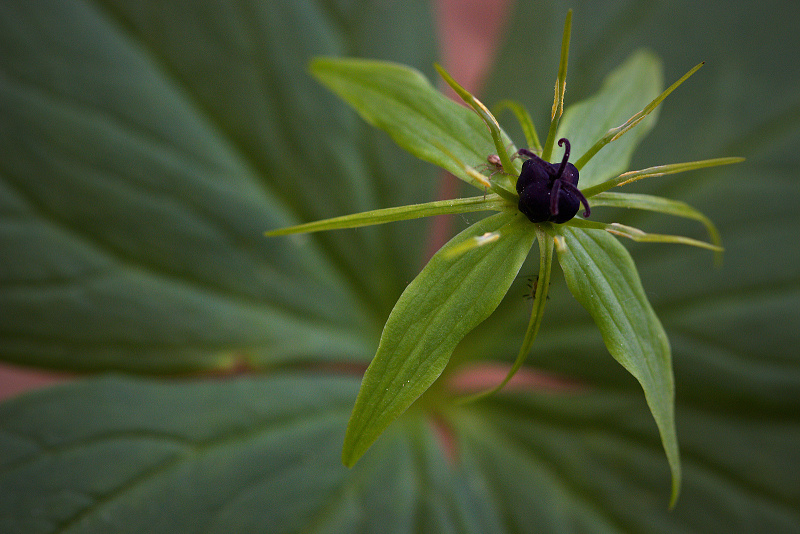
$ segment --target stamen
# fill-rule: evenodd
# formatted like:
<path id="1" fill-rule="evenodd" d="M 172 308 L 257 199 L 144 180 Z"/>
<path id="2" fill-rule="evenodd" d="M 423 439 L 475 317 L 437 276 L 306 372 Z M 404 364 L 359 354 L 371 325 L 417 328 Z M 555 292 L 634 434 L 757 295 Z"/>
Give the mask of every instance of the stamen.
<path id="1" fill-rule="evenodd" d="M 520 148 L 515 154 L 512 158 L 512 160 L 518 157 L 524 156 L 531 159 L 538 158 L 536 154 L 529 150 L 524 148 Z"/>

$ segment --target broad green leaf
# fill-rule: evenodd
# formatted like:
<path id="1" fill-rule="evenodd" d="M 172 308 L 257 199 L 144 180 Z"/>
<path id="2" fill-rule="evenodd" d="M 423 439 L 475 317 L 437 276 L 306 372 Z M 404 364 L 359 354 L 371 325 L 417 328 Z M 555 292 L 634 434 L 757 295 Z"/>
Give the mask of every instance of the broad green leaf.
<path id="1" fill-rule="evenodd" d="M 453 157 L 474 167 L 485 162 L 487 156 L 497 151 L 485 124 L 475 112 L 451 100 L 435 89 L 421 73 L 403 65 L 361 59 L 317 58 L 311 63 L 311 72 L 330 89 L 351 105 L 370 124 L 385 131 L 403 148 L 421 159 L 442 167 L 463 180 L 480 188 L 484 187 L 456 164 Z M 503 133 L 503 142 L 507 145 L 512 141 Z"/>
<path id="2" fill-rule="evenodd" d="M 610 129 L 621 125 L 648 105 L 661 91 L 663 80 L 661 62 L 654 54 L 644 51 L 635 53 L 624 63 L 607 76 L 599 92 L 590 98 L 567 108 L 561 121 L 556 139 L 564 137 L 569 139 L 576 160 Z M 627 134 L 607 145 L 580 169 L 580 189 L 595 185 L 627 170 L 633 151 L 642 139 L 654 126 L 658 112 L 657 108 Z"/>
<path id="3" fill-rule="evenodd" d="M 519 213 L 506 213 L 493 215 L 471 226 L 452 239 L 435 254 L 421 272 L 402 294 L 387 320 L 376 355 L 365 374 L 346 434 L 343 455 L 345 465 L 352 466 L 387 427 L 430 387 L 443 371 L 454 349 L 466 334 L 486 319 L 502 300 L 528 254 L 536 235 L 530 222 Z M 463 242 L 490 232 L 497 232 L 501 237 L 496 241 L 452 257 L 448 250 L 459 247 Z"/>
<path id="4" fill-rule="evenodd" d="M 83 370 L 114 369 L 161 372 L 271 365 L 285 361 L 332 360 L 368 361 L 373 352 L 379 316 L 388 310 L 410 274 L 417 271 L 424 244 L 422 224 L 321 236 L 306 241 L 264 240 L 263 230 L 331 216 L 431 199 L 429 180 L 401 180 L 399 176 L 431 174 L 420 163 L 363 134 L 369 128 L 308 74 L 307 63 L 314 54 L 365 53 L 430 66 L 434 43 L 412 4 L 372 11 L 341 6 L 332 12 L 313 0 L 223 2 L 11 1 L 0 5 L 0 241 L 0 359 L 23 364 Z M 364 34 L 391 21 L 394 36 L 377 41 Z M 376 268 L 391 264 L 397 268 L 373 277 Z"/>
<path id="5" fill-rule="evenodd" d="M 686 462 L 683 496 L 675 510 L 666 510 L 667 473 L 656 429 L 638 391 L 563 393 L 531 392 L 502 393 L 480 403 L 452 408 L 437 421 L 413 411 L 400 418 L 352 470 L 341 465 L 340 448 L 347 417 L 358 383 L 355 379 L 325 376 L 279 376 L 200 381 L 160 381 L 119 377 L 97 378 L 25 395 L 0 406 L 0 532 L 28 534 L 114 532 L 245 534 L 267 532 L 383 533 L 493 532 L 499 533 L 576 531 L 620 533 L 692 532 L 792 532 L 800 519 L 795 499 L 770 498 L 763 489 L 779 483 L 794 487 L 792 470 L 768 460 L 774 456 L 797 462 L 800 455 L 800 426 L 790 413 L 755 420 L 721 416 L 714 408 L 680 406 L 683 441 L 697 459 Z M 715 455 L 717 438 L 726 440 L 728 455 Z M 764 495 L 756 507 L 748 506 L 753 494 Z M 714 493 L 714 508 L 708 508 L 709 491 Z"/>
<path id="6" fill-rule="evenodd" d="M 116 378 L 97 379 L 51 389 L 4 403 L 0 408 L 0 531 L 5 533 L 168 532 L 291 532 L 306 524 L 334 496 L 348 472 L 339 462 L 339 446 L 356 382 L 345 378 L 278 376 L 270 378 L 162 382 Z"/>
<path id="7" fill-rule="evenodd" d="M 673 482 L 671 504 L 675 504 L 680 487 L 681 473 L 675 424 L 674 383 L 670 347 L 666 334 L 643 289 L 634 263 L 626 249 L 612 236 L 601 230 L 574 230 L 564 226 L 561 236 L 557 237 L 556 249 L 569 290 L 591 315 L 600 330 L 607 348 L 611 355 L 639 381 L 660 432 L 671 470 Z"/>
<path id="8" fill-rule="evenodd" d="M 554 242 L 553 237 L 549 235 L 541 225 L 536 225 L 537 240 L 539 248 L 539 270 L 531 286 L 530 300 L 532 301 L 531 312 L 524 338 L 514 363 L 504 379 L 496 386 L 466 397 L 462 402 L 471 402 L 498 392 L 512 379 L 524 364 L 540 328 L 548 295 L 552 271 L 552 266 Z"/>

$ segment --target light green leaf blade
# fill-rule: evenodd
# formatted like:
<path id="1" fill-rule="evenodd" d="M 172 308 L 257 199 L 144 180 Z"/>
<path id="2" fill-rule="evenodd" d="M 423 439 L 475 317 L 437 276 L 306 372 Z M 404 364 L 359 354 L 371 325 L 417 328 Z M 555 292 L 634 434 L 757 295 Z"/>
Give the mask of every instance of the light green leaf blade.
<path id="1" fill-rule="evenodd" d="M 436 379 L 444 369 L 454 349 L 464 336 L 491 314 L 503 298 L 528 254 L 536 235 L 531 224 L 520 213 L 500 213 L 487 218 L 467 228 L 442 247 L 400 297 L 386 323 L 376 355 L 366 372 L 348 427 L 343 450 L 343 462 L 350 467 L 356 462 L 386 428 L 416 400 Z M 450 258 L 448 251 L 488 232 L 500 233 L 499 240 Z"/>
<path id="2" fill-rule="evenodd" d="M 442 167 L 461 179 L 483 190 L 481 185 L 455 162 L 454 158 L 474 167 L 486 162 L 486 157 L 496 151 L 492 138 L 485 124 L 476 113 L 444 96 L 418 71 L 403 65 L 371 60 L 332 58 L 316 58 L 311 64 L 311 72 L 325 85 L 349 104 L 370 124 L 387 132 L 398 145 L 421 159 Z M 506 134 L 501 134 L 504 144 L 512 143 Z"/>
<path id="3" fill-rule="evenodd" d="M 640 51 L 633 54 L 620 66 L 607 76 L 599 92 L 588 99 L 567 107 L 560 123 L 556 139 L 566 137 L 570 141 L 572 149 L 571 159 L 576 160 L 610 129 L 621 125 L 641 110 L 660 94 L 663 83 L 662 63 L 652 52 Z M 581 189 L 592 186 L 627 170 L 634 150 L 641 140 L 655 125 L 658 109 L 656 109 L 627 134 L 607 145 L 590 160 L 580 171 L 579 185 Z"/>
<path id="4" fill-rule="evenodd" d="M 531 287 L 531 293 L 532 306 L 531 313 L 522 343 L 517 355 L 516 359 L 504 379 L 496 386 L 461 399 L 461 403 L 468 403 L 491 395 L 501 390 L 513 378 L 523 365 L 536 338 L 544 313 L 545 305 L 547 301 L 551 277 L 554 243 L 553 237 L 546 232 L 542 226 L 537 224 L 536 228 L 539 251 L 539 271 Z"/>
<path id="5" fill-rule="evenodd" d="M 570 291 L 591 315 L 600 330 L 606 346 L 611 355 L 639 381 L 659 430 L 672 474 L 672 490 L 671 505 L 675 504 L 680 488 L 681 474 L 675 420 L 674 382 L 670 348 L 668 338 L 643 289 L 634 263 L 626 249 L 612 236 L 601 230 L 584 230 L 562 227 L 562 233 L 557 242 L 556 250 Z"/>

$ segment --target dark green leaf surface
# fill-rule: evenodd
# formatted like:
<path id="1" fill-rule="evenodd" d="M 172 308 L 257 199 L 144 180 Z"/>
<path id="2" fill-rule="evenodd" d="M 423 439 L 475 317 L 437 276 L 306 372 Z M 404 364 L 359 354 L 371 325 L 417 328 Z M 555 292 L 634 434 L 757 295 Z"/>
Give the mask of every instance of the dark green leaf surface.
<path id="1" fill-rule="evenodd" d="M 0 441 L 4 447 L 0 462 L 0 531 L 5 533 L 150 532 L 292 532 L 322 511 L 328 499 L 334 498 L 346 472 L 338 460 L 343 428 L 355 390 L 355 380 L 301 377 L 194 382 L 157 382 L 112 378 L 61 387 L 4 404 L 0 412 Z"/>
<path id="2" fill-rule="evenodd" d="M 492 313 L 505 295 L 527 256 L 536 237 L 533 226 L 522 214 L 505 212 L 491 216 L 469 227 L 443 246 L 402 294 L 386 323 L 377 352 L 365 374 L 349 425 L 344 445 L 343 462 L 351 467 L 383 431 L 419 397 L 441 374 L 457 344 L 473 329 Z M 496 232 L 501 236 L 497 241 L 451 257 L 450 253 L 465 243 L 490 232 Z"/>
<path id="3" fill-rule="evenodd" d="M 790 469 L 770 470 L 770 455 L 800 451 L 800 427 L 784 418 L 750 420 L 721 418 L 710 410 L 683 409 L 681 420 L 685 446 L 685 485 L 680 505 L 670 513 L 664 504 L 668 476 L 659 439 L 639 392 L 547 394 L 541 393 L 507 394 L 448 411 L 445 419 L 436 423 L 410 411 L 393 425 L 353 469 L 343 467 L 340 460 L 341 441 L 357 380 L 297 375 L 208 381 L 155 381 L 117 377 L 94 379 L 21 397 L 0 406 L 0 492 L 0 531 L 11 534 L 112 532 L 189 533 L 391 532 L 395 533 L 488 532 L 497 533 L 566 531 L 667 533 L 702 532 L 790 532 L 800 519 L 796 507 L 775 497 L 753 502 L 777 482 L 792 484 Z M 715 436 L 723 437 L 735 453 L 719 459 L 710 454 Z M 749 471 L 746 465 L 756 460 L 762 468 Z M 453 448 L 442 445 L 449 434 Z M 714 494 L 713 510 L 705 503 Z"/>
<path id="4" fill-rule="evenodd" d="M 415 7 L 377 10 L 294 1 L 226 3 L 190 2 L 44 2 L 4 1 L 0 15 L 0 248 L 11 251 L 0 264 L 0 357 L 7 361 L 74 369 L 123 369 L 152 372 L 237 366 L 243 360 L 256 367 L 296 359 L 369 360 L 381 322 L 408 275 L 418 270 L 422 225 L 296 240 L 264 240 L 265 229 L 331 216 L 430 199 L 418 193 L 433 188 L 420 165 L 363 136 L 364 126 L 307 73 L 307 61 L 315 54 L 353 54 L 364 48 L 393 59 L 431 65 L 433 42 L 418 21 L 402 26 Z M 388 51 L 364 29 L 384 18 L 392 19 L 396 40 L 408 45 Z M 378 278 L 371 273 L 387 263 L 398 267 Z"/>

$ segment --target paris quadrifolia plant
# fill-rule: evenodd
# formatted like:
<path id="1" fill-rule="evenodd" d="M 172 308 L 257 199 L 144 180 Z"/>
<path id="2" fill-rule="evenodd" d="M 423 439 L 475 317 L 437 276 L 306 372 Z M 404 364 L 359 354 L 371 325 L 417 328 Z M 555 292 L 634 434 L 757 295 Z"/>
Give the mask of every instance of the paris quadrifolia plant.
<path id="1" fill-rule="evenodd" d="M 632 258 L 615 236 L 644 242 L 675 243 L 710 249 L 718 256 L 722 250 L 719 235 L 711 221 L 686 203 L 656 196 L 609 191 L 633 181 L 743 161 L 734 157 L 660 165 L 640 170 L 626 171 L 634 147 L 654 124 L 658 105 L 703 65 L 699 64 L 662 92 L 661 63 L 650 52 L 638 51 L 607 78 L 598 94 L 563 111 L 572 13 L 567 13 L 550 123 L 545 142 L 541 143 L 527 111 L 517 102 L 502 101 L 497 109 L 511 111 L 521 125 L 528 148 L 517 148 L 488 109 L 437 64 L 438 72 L 468 106 L 462 106 L 437 91 L 418 71 L 398 64 L 357 59 L 317 58 L 311 62 L 311 73 L 356 110 L 369 123 L 386 131 L 399 145 L 421 159 L 440 166 L 479 190 L 476 196 L 371 211 L 270 231 L 269 236 L 349 228 L 435 215 L 486 211 L 497 212 L 476 222 L 444 244 L 400 296 L 385 325 L 374 359 L 366 370 L 346 432 L 343 450 L 344 465 L 353 466 L 385 429 L 417 400 L 442 373 L 458 343 L 498 307 L 536 241 L 539 248 L 539 270 L 530 319 L 518 355 L 506 378 L 495 388 L 461 400 L 473 400 L 501 389 L 522 366 L 541 325 L 555 255 L 559 261 L 569 290 L 595 320 L 609 353 L 639 381 L 659 431 L 672 476 L 671 506 L 678 497 L 681 475 L 674 411 L 674 385 L 670 346 L 664 330 L 646 296 Z M 653 211 L 702 222 L 710 236 L 708 242 L 682 236 L 649 233 L 634 227 L 595 219 L 594 208 L 603 206 Z M 582 154 L 571 163 L 572 154 Z"/>

